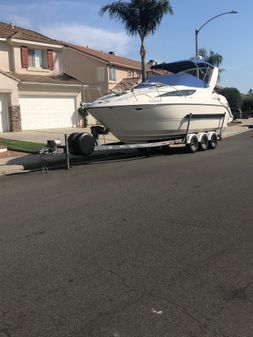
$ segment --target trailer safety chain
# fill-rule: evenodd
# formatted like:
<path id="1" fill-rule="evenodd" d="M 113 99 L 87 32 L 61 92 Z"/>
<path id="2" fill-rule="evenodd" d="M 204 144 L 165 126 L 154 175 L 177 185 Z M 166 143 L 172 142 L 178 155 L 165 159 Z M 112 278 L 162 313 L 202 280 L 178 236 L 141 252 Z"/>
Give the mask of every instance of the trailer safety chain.
<path id="1" fill-rule="evenodd" d="M 44 147 L 39 151 L 40 155 L 40 162 L 42 167 L 42 171 L 46 173 L 48 173 L 48 161 L 46 160 L 46 156 L 51 156 L 54 154 L 59 152 L 58 150 L 62 148 L 65 154 L 66 164 L 66 169 L 69 170 L 70 168 L 70 155 L 69 150 L 68 135 L 66 134 L 64 134 L 65 145 L 60 145 L 60 144 L 59 140 L 47 140 L 47 147 Z"/>

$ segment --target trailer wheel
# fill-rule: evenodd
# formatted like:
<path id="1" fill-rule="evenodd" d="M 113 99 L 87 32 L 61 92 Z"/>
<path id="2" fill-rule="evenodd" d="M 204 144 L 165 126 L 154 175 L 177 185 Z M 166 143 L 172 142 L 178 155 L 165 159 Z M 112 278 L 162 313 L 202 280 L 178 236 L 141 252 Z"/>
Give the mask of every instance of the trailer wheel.
<path id="1" fill-rule="evenodd" d="M 209 141 L 208 147 L 210 148 L 208 149 L 214 149 L 216 148 L 218 143 L 218 139 L 216 133 L 213 133 Z"/>
<path id="2" fill-rule="evenodd" d="M 191 138 L 189 143 L 187 144 L 186 145 L 186 149 L 187 147 L 188 152 L 193 153 L 197 151 L 198 149 L 198 137 L 195 135 L 194 134 Z"/>
<path id="3" fill-rule="evenodd" d="M 78 144 L 79 154 L 83 155 L 87 155 L 91 154 L 94 150 L 94 141 L 93 136 L 89 133 L 81 133 L 78 138 Z"/>
<path id="4" fill-rule="evenodd" d="M 209 143 L 208 137 L 207 134 L 203 134 L 199 143 L 198 148 L 200 151 L 204 151 L 208 149 Z"/>
<path id="5" fill-rule="evenodd" d="M 78 138 L 80 134 L 81 133 L 74 133 L 70 134 L 67 141 L 68 141 L 69 148 L 69 152 L 73 155 L 78 155 L 79 153 Z"/>

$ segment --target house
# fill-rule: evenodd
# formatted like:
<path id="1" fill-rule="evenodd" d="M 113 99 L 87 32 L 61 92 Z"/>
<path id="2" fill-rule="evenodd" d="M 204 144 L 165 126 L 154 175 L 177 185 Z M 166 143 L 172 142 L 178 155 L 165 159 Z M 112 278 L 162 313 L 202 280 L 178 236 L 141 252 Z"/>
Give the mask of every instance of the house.
<path id="1" fill-rule="evenodd" d="M 0 132 L 36 129 L 66 127 L 73 127 L 79 125 L 80 119 L 77 110 L 80 104 L 81 98 L 81 93 L 84 87 L 82 83 L 74 78 L 64 73 L 63 58 L 63 52 L 64 46 L 59 42 L 33 31 L 18 27 L 13 24 L 0 23 Z"/>
<path id="2" fill-rule="evenodd" d="M 100 51 L 86 47 L 80 46 L 64 42 L 66 47 L 63 52 L 64 58 L 64 67 L 66 73 L 76 78 L 87 85 L 86 90 L 86 99 L 93 100 L 107 93 L 122 81 L 125 83 L 129 82 L 137 84 L 141 77 L 141 63 L 131 59 L 117 55 L 113 51 L 108 52 Z M 151 69 L 151 66 L 155 63 L 152 60 L 147 63 L 146 67 L 147 75 L 159 74 L 159 72 Z"/>
<path id="3" fill-rule="evenodd" d="M 76 78 L 87 85 L 85 96 L 86 100 L 92 101 L 102 95 L 104 95 L 110 90 L 119 82 L 124 78 L 140 77 L 141 72 L 140 67 L 140 63 L 130 59 L 116 55 L 112 52 L 107 52 L 95 50 L 90 48 L 67 43 L 65 43 L 66 48 L 65 48 L 63 53 L 64 57 L 64 66 L 67 74 Z"/>
<path id="4" fill-rule="evenodd" d="M 130 89 L 135 85 L 139 83 L 141 79 L 141 63 L 131 59 L 117 55 L 113 51 L 107 52 L 64 42 L 66 48 L 63 51 L 64 68 L 66 73 L 86 84 L 83 94 L 85 101 L 92 101 L 106 94 L 111 90 L 117 88 Z M 152 70 L 151 67 L 155 62 L 151 60 L 146 66 L 147 75 L 160 74 L 160 72 L 156 70 Z M 96 124 L 96 120 L 89 116 L 88 120 L 88 124 Z"/>

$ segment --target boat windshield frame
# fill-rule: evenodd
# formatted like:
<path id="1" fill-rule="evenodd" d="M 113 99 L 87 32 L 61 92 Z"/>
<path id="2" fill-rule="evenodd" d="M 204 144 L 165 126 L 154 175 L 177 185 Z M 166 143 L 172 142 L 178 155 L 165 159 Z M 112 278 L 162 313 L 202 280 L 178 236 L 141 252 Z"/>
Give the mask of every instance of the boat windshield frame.
<path id="1" fill-rule="evenodd" d="M 212 76 L 212 73 L 214 68 L 212 65 L 211 67 L 207 66 L 208 67 L 196 67 L 188 69 L 178 73 L 178 74 L 182 73 L 191 75 L 203 81 L 208 85 Z"/>

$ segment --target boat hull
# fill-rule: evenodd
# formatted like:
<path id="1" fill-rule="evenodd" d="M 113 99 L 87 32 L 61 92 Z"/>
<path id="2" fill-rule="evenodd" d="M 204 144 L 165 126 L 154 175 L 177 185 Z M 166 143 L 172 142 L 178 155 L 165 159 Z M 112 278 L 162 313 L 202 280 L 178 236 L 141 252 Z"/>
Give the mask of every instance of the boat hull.
<path id="1" fill-rule="evenodd" d="M 194 133 L 200 132 L 217 131 L 222 127 L 226 127 L 231 118 L 227 106 L 219 104 L 143 104 L 141 105 L 103 106 L 93 106 L 88 108 L 88 112 L 107 128 L 120 140 L 125 143 L 142 143 L 168 139 L 179 138 L 183 136 L 186 132 L 189 118 L 185 117 L 190 114 L 195 115 L 199 115 L 197 119 L 193 118 L 190 123 L 189 132 Z M 223 124 L 222 114 L 225 114 L 225 119 Z"/>

